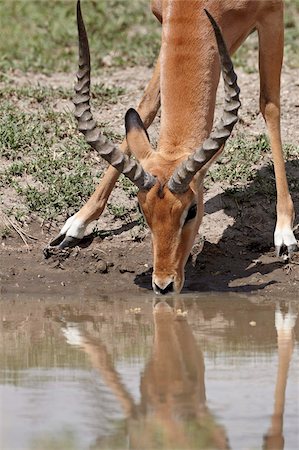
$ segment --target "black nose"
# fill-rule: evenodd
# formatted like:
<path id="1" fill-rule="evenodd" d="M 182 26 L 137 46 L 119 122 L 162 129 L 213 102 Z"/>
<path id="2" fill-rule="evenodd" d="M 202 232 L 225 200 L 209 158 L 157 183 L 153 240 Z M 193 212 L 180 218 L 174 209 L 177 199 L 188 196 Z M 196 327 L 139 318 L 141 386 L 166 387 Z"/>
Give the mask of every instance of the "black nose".
<path id="1" fill-rule="evenodd" d="M 170 292 L 173 292 L 174 290 L 174 286 L 173 282 L 170 282 L 164 289 L 160 288 L 155 282 L 154 285 L 154 290 L 156 294 L 159 294 L 164 295 Z"/>

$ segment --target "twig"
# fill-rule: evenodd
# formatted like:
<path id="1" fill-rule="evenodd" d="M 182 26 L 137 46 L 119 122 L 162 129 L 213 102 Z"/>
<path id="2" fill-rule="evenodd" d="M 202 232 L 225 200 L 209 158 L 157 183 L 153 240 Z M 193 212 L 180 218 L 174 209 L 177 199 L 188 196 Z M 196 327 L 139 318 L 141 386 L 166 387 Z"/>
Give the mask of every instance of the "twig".
<path id="1" fill-rule="evenodd" d="M 13 220 L 8 217 L 4 212 L 0 211 L 0 220 L 2 223 L 10 228 L 13 228 L 15 231 L 20 237 L 28 249 L 28 244 L 27 239 L 32 240 L 38 240 L 36 237 L 32 236 L 27 233 Z"/>

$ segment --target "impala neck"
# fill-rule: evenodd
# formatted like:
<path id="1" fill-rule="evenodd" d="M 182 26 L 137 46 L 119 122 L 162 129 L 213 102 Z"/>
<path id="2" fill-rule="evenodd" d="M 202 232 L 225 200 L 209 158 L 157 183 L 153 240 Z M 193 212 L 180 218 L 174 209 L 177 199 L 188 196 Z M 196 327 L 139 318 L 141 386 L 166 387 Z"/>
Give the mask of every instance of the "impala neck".
<path id="1" fill-rule="evenodd" d="M 163 17 L 161 75 L 161 130 L 158 150 L 167 157 L 174 159 L 185 153 L 193 152 L 209 134 L 212 127 L 216 93 L 219 77 L 219 59 L 213 31 L 207 19 L 200 1 L 184 1 L 166 0 L 163 5 Z"/>

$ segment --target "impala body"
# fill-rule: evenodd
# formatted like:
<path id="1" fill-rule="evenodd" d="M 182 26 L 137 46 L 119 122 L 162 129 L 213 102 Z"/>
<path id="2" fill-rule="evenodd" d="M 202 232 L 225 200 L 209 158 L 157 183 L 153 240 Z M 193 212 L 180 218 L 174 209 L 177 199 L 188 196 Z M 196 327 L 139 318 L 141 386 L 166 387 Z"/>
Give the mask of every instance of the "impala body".
<path id="1" fill-rule="evenodd" d="M 80 241 L 88 224 L 100 216 L 121 171 L 139 187 L 138 200 L 152 234 L 153 252 L 153 288 L 156 293 L 180 292 L 184 283 L 184 268 L 203 217 L 203 179 L 210 165 L 221 153 L 236 121 L 239 107 L 239 91 L 230 56 L 255 28 L 259 33 L 261 90 L 260 105 L 268 127 L 273 154 L 277 191 L 277 221 L 274 238 L 278 255 L 285 246 L 290 254 L 298 247 L 292 230 L 294 210 L 287 183 L 280 136 L 280 107 L 279 103 L 280 77 L 283 49 L 283 2 L 279 0 L 157 0 L 152 2 L 152 11 L 162 24 L 162 42 L 159 58 L 152 78 L 136 111 L 131 108 L 126 115 L 126 138 L 120 149 L 107 142 L 93 120 L 89 107 L 90 91 L 90 60 L 87 36 L 78 3 L 78 22 L 80 58 L 76 96 L 74 100 L 79 128 L 85 135 L 87 142 L 101 154 L 111 165 L 98 188 L 81 210 L 67 221 L 58 237 L 50 244 L 62 247 L 74 245 Z M 216 93 L 221 69 L 224 80 L 225 102 L 222 118 L 212 132 Z M 153 150 L 149 142 L 146 129 L 152 122 L 161 104 L 161 127 L 157 150 Z M 138 162 L 128 158 L 129 154 L 134 154 Z"/>

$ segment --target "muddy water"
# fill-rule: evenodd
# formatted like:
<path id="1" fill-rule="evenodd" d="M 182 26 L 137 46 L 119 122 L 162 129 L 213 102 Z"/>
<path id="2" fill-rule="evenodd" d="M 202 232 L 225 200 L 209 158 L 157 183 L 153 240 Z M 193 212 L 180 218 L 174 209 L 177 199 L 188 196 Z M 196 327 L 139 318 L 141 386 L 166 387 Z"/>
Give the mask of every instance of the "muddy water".
<path id="1" fill-rule="evenodd" d="M 24 449 L 37 450 L 110 449 L 249 449 L 299 449 L 298 423 L 299 387 L 298 304 L 281 301 L 273 303 L 254 297 L 210 296 L 197 294 L 159 302 L 151 296 L 142 295 L 135 298 L 43 298 L 5 297 L 0 301 L 1 315 L 0 368 L 0 446 L 2 450 Z"/>

